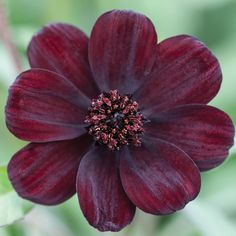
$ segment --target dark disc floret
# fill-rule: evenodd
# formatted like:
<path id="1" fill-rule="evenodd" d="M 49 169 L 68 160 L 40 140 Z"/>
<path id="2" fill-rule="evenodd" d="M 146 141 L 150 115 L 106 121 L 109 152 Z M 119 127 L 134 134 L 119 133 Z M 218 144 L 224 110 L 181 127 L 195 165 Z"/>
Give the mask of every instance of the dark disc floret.
<path id="1" fill-rule="evenodd" d="M 110 90 L 109 92 L 105 92 L 101 93 L 97 99 L 93 99 L 91 105 L 88 110 L 88 115 L 86 116 L 85 123 L 89 124 L 89 134 L 93 136 L 97 143 L 107 146 L 111 150 L 119 150 L 123 145 L 127 145 L 132 144 L 135 146 L 141 146 L 141 135 L 144 131 L 143 126 L 146 120 L 139 110 L 138 103 L 132 100 L 132 95 L 128 94 L 124 95 L 120 95 L 117 90 Z"/>

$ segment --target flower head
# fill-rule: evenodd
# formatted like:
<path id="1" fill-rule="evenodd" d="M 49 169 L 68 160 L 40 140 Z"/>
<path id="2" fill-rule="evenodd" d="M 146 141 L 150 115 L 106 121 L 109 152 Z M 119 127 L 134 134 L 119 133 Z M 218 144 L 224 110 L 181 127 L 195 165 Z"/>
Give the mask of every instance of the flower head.
<path id="1" fill-rule="evenodd" d="M 169 214 L 181 209 L 198 195 L 200 188 L 200 171 L 211 169 L 221 164 L 227 156 L 230 148 L 233 144 L 234 129 L 231 119 L 223 112 L 207 104 L 217 93 L 221 85 L 222 75 L 218 61 L 205 45 L 195 38 L 186 35 L 176 36 L 157 43 L 157 37 L 153 24 L 143 15 L 127 11 L 112 11 L 104 14 L 98 19 L 92 31 L 90 39 L 81 31 L 75 27 L 67 24 L 53 24 L 46 26 L 33 37 L 28 48 L 28 56 L 31 69 L 20 74 L 9 90 L 9 96 L 6 108 L 6 122 L 10 131 L 18 138 L 32 142 L 13 156 L 8 166 L 9 178 L 19 195 L 36 203 L 51 205 L 62 203 L 77 193 L 82 211 L 90 224 L 102 231 L 118 231 L 131 222 L 137 207 L 148 213 L 160 215 Z"/>

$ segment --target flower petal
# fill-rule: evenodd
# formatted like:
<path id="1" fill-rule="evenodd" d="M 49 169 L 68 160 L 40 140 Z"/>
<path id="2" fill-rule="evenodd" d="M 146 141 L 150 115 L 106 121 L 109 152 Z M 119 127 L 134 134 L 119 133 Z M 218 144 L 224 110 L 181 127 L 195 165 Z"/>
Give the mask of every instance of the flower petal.
<path id="1" fill-rule="evenodd" d="M 120 180 L 116 157 L 114 152 L 103 150 L 101 146 L 100 148 L 95 148 L 88 153 L 86 155 L 81 162 L 77 177 L 77 191 L 81 208 L 89 223 L 100 231 L 118 231 L 120 230 L 132 221 L 135 211 L 135 207 L 128 199 L 124 191 Z"/>
<path id="2" fill-rule="evenodd" d="M 48 205 L 54 205 L 63 202 L 72 196 L 76 191 L 76 176 L 80 161 L 85 152 L 88 150 L 91 140 L 86 134 L 73 140 L 36 144 L 37 143 L 32 143 L 26 146 L 13 156 L 8 166 L 8 172 L 10 181 L 17 192 L 20 196 L 36 203 Z"/>
<path id="3" fill-rule="evenodd" d="M 190 158 L 182 151 L 172 144 L 156 139 L 146 139 L 143 143 L 141 147 L 133 147 L 123 152 L 120 163 L 120 168 L 121 180 L 126 193 L 131 201 L 139 208 L 147 213 L 158 214 L 168 214 L 181 209 L 190 201 L 194 199 L 198 194 L 200 189 L 200 174 L 198 169 Z"/>
<path id="4" fill-rule="evenodd" d="M 153 71 L 150 79 L 137 92 L 134 97 L 138 102 L 141 108 L 151 110 L 145 111 L 146 114 L 159 112 L 180 105 L 196 103 L 200 103 L 207 104 L 217 93 L 221 85 L 222 77 L 220 66 L 216 58 L 203 43 L 190 36 L 181 35 L 167 39 L 162 42 L 158 45 L 156 67 Z"/>
<path id="5" fill-rule="evenodd" d="M 114 10 L 116 11 L 111 11 L 104 14 L 98 19 L 93 29 L 89 43 L 89 61 L 96 81 L 102 91 L 106 91 L 112 89 L 117 89 L 122 93 L 132 93 L 143 83 L 150 73 L 154 63 L 156 55 L 155 53 L 157 40 L 157 36 L 153 25 L 150 20 L 143 15 L 128 11 Z"/>
<path id="6" fill-rule="evenodd" d="M 32 69 L 21 74 L 16 80 L 10 88 L 8 100 L 6 107 L 6 122 L 10 131 L 20 139 L 36 142 L 41 142 L 54 141 L 74 138 L 77 137 L 86 131 L 84 128 L 84 122 L 87 106 L 89 106 L 90 102 L 75 86 L 63 77 L 53 72 L 36 69 Z"/>
<path id="7" fill-rule="evenodd" d="M 28 55 L 30 64 L 32 68 L 38 68 L 47 69 L 58 73 L 64 76 L 83 92 L 91 98 L 95 98 L 98 94 L 98 90 L 91 73 L 88 61 L 88 39 L 86 35 L 81 31 L 77 28 L 71 25 L 67 24 L 58 23 L 46 26 L 32 38 L 28 48 Z"/>
<path id="8" fill-rule="evenodd" d="M 181 106 L 174 109 L 159 114 L 151 118 L 151 122 L 145 127 L 146 134 L 171 142 L 186 152 L 201 170 L 207 170 L 216 167 L 224 161 L 228 154 L 229 149 L 233 146 L 234 132 L 234 127 L 232 122 L 228 115 L 214 107 L 203 105 L 187 105 L 185 106 Z"/>

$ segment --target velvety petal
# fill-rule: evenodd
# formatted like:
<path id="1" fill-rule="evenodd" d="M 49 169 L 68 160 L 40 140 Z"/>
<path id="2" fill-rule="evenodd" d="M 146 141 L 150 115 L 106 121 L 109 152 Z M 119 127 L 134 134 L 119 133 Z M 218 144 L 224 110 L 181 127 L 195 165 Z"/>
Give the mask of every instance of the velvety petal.
<path id="1" fill-rule="evenodd" d="M 87 151 L 91 142 L 91 138 L 86 135 L 84 135 L 76 139 L 72 140 L 38 144 L 34 143 L 29 144 L 13 156 L 8 166 L 8 174 L 11 182 L 16 191 L 20 196 L 33 202 L 48 205 L 58 204 L 70 198 L 76 191 L 76 176 L 80 161 L 85 152 Z"/>
<path id="2" fill-rule="evenodd" d="M 228 115 L 216 108 L 205 105 L 186 105 L 158 114 L 152 118 L 145 128 L 145 132 L 149 135 L 168 141 L 179 147 L 189 155 L 201 170 L 206 170 L 214 167 L 220 164 L 224 161 L 228 154 L 230 147 L 232 147 L 234 138 L 234 127 L 232 122 Z"/>
<path id="3" fill-rule="evenodd" d="M 6 107 L 6 122 L 10 131 L 19 138 L 30 141 L 37 142 L 41 142 L 61 140 L 74 138 L 85 132 L 84 125 L 85 127 L 84 121 L 87 107 L 89 106 L 90 102 L 75 86 L 63 77 L 53 72 L 37 69 L 33 69 L 20 74 L 9 90 L 9 95 Z"/>
<path id="4" fill-rule="evenodd" d="M 88 39 L 86 35 L 81 31 L 77 28 L 71 25 L 67 24 L 58 23 L 46 26 L 32 38 L 28 48 L 28 55 L 30 64 L 32 68 L 41 68 L 50 70 L 58 73 L 64 76 L 69 80 L 77 87 L 87 95 L 91 98 L 97 97 L 98 90 L 91 73 L 88 61 Z"/>
<path id="5" fill-rule="evenodd" d="M 126 193 L 131 201 L 139 208 L 147 213 L 158 214 L 168 214 L 181 209 L 190 201 L 194 199 L 198 194 L 200 189 L 200 174 L 198 168 L 190 158 L 182 151 L 175 146 L 167 142 L 156 139 L 148 139 L 143 141 L 142 147 L 133 147 L 129 149 L 127 148 L 122 154 L 120 162 L 120 170 L 121 180 Z"/>
<path id="6" fill-rule="evenodd" d="M 117 89 L 122 93 L 133 93 L 146 79 L 150 73 L 154 63 L 156 55 L 155 53 L 157 40 L 157 36 L 153 25 L 150 20 L 143 15 L 128 11 L 114 10 L 116 11 L 111 11 L 104 14 L 97 20 L 93 29 L 89 43 L 89 61 L 95 78 L 101 90 L 106 91 L 112 89 Z"/>
<path id="7" fill-rule="evenodd" d="M 146 114 L 159 112 L 180 105 L 195 103 L 200 103 L 207 104 L 216 95 L 220 87 L 222 79 L 222 75 L 219 63 L 215 57 L 203 43 L 190 36 L 183 35 L 170 38 L 165 40 L 158 45 L 156 66 L 152 73 L 151 78 L 137 92 L 134 96 L 134 99 L 138 101 L 141 108 L 146 109 Z"/>
<path id="8" fill-rule="evenodd" d="M 124 191 L 120 180 L 117 160 L 115 152 L 112 152 L 107 150 L 103 150 L 101 146 L 88 152 L 81 162 L 77 177 L 77 191 L 81 208 L 85 217 L 91 225 L 101 231 L 118 231 L 120 230 L 132 221 L 135 211 L 135 207 L 128 199 Z"/>

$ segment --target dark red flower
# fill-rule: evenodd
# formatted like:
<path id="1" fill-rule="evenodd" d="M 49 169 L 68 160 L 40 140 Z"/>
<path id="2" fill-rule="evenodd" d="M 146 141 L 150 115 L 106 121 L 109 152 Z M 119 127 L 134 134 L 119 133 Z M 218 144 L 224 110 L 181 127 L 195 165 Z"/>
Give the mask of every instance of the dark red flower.
<path id="1" fill-rule="evenodd" d="M 77 192 L 81 208 L 89 223 L 101 231 L 118 231 L 131 222 L 137 207 L 148 213 L 160 215 L 169 214 L 181 209 L 198 195 L 200 187 L 200 171 L 214 168 L 224 161 L 233 142 L 234 127 L 228 115 L 214 107 L 206 105 L 218 92 L 222 79 L 221 69 L 217 60 L 205 45 L 193 37 L 184 35 L 172 37 L 157 44 L 157 37 L 153 24 L 144 16 L 133 12 L 123 11 L 112 11 L 104 14 L 98 19 L 89 40 L 83 32 L 73 26 L 65 24 L 53 24 L 45 27 L 33 37 L 28 49 L 28 56 L 31 69 L 20 74 L 9 90 L 9 96 L 6 108 L 6 124 L 15 137 L 32 142 L 14 155 L 8 166 L 9 178 L 19 195 L 36 203 L 48 205 L 58 204 L 65 201 Z"/>

